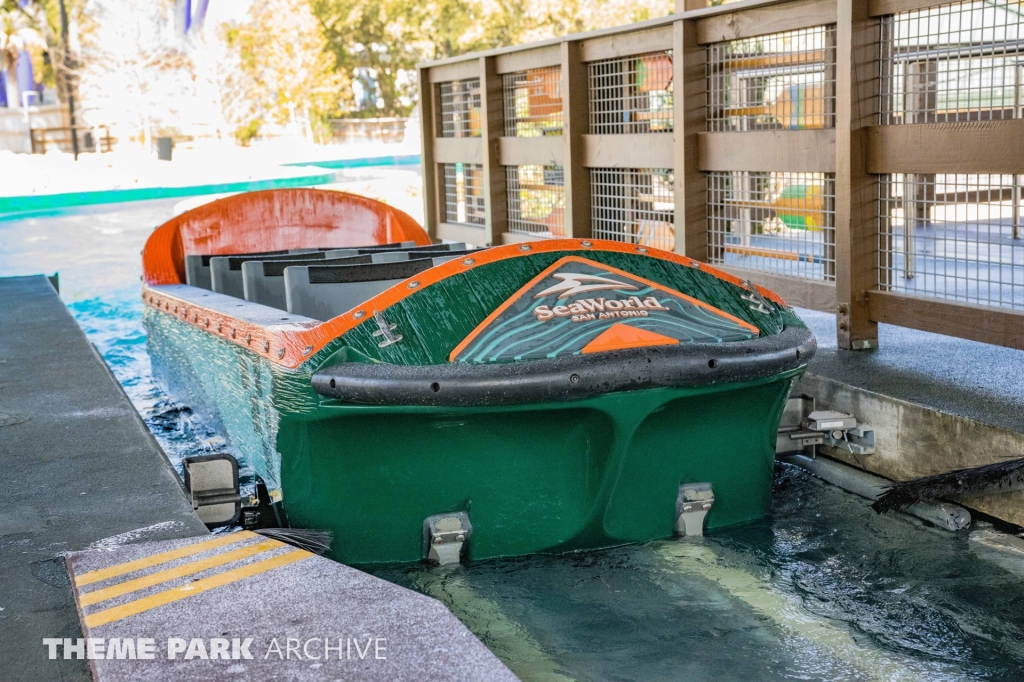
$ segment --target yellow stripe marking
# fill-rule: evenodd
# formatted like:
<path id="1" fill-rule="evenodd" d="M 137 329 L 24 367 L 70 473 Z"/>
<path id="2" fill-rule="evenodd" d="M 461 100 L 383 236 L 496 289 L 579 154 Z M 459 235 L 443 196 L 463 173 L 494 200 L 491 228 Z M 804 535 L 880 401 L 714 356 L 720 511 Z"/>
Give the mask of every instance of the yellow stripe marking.
<path id="1" fill-rule="evenodd" d="M 85 616 L 84 621 L 86 626 L 91 628 L 106 624 L 156 608 L 191 596 L 281 567 L 315 555 L 307 551 L 298 549 L 274 557 L 250 564 L 184 585 L 161 592 L 115 607 L 96 612 Z"/>
<path id="2" fill-rule="evenodd" d="M 287 545 L 277 540 L 267 540 L 186 564 L 117 584 L 81 595 L 79 601 L 82 606 L 90 605 L 189 575 Z"/>
<path id="3" fill-rule="evenodd" d="M 225 535 L 206 541 L 125 563 L 85 573 L 75 579 L 76 586 L 83 586 L 104 580 L 113 577 L 199 553 L 205 551 L 258 536 L 250 531 L 242 531 Z"/>

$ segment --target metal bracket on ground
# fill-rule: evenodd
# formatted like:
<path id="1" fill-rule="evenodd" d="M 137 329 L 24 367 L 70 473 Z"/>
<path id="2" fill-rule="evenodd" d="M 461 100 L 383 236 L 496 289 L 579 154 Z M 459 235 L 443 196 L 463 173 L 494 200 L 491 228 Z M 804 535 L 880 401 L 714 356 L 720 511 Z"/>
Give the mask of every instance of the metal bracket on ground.
<path id="1" fill-rule="evenodd" d="M 711 484 L 707 482 L 680 484 L 676 505 L 675 534 L 681 536 L 702 536 L 705 519 L 714 502 L 714 496 Z"/>
<path id="2" fill-rule="evenodd" d="M 804 453 L 813 458 L 816 454 L 816 445 L 825 445 L 844 450 L 856 455 L 866 455 L 875 453 L 874 427 L 859 423 L 854 415 L 840 412 L 815 409 L 815 401 L 813 397 L 805 395 L 797 395 L 789 398 L 784 409 L 777 435 L 776 446 L 776 454 Z"/>

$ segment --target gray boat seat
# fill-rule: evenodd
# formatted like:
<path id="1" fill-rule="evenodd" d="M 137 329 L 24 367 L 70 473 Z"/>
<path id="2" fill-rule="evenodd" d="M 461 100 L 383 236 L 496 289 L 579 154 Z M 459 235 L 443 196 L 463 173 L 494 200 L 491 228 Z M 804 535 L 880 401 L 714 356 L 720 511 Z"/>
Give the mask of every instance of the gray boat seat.
<path id="1" fill-rule="evenodd" d="M 210 265 L 210 260 L 218 256 L 212 255 L 185 255 L 186 280 L 186 284 L 203 289 L 212 290 L 212 275 Z M 269 256 L 286 254 L 289 252 L 282 250 L 259 253 L 261 254 L 251 254 L 257 256 Z"/>
<path id="2" fill-rule="evenodd" d="M 186 281 L 188 285 L 224 293 L 233 293 L 214 288 L 214 278 L 212 270 L 211 261 L 216 258 L 227 257 L 242 257 L 253 258 L 282 256 L 326 251 L 334 247 L 309 247 L 286 250 L 233 254 L 200 255 L 185 255 Z M 236 284 L 238 293 L 236 297 L 242 297 L 241 280 L 237 277 L 233 277 L 227 272 L 221 271 L 220 286 L 226 289 L 234 289 Z M 416 246 L 414 240 L 367 247 L 363 247 L 383 250 L 412 248 Z M 224 267 L 220 264 L 219 269 Z"/>
<path id="3" fill-rule="evenodd" d="M 464 243 L 440 243 L 423 246 L 415 246 L 398 249 L 385 249 L 377 247 L 356 247 L 341 249 L 333 249 L 328 252 L 328 257 L 341 257 L 383 252 L 396 253 L 400 252 L 417 253 L 427 251 L 458 251 L 465 250 L 472 247 Z"/>
<path id="4" fill-rule="evenodd" d="M 276 256 L 272 258 L 253 260 L 247 259 L 241 265 L 243 284 L 243 292 L 245 300 L 285 310 L 286 306 L 285 284 L 283 275 L 285 267 L 302 265 L 304 261 L 312 258 L 291 258 L 287 256 Z M 398 262 L 420 257 L 427 254 L 465 251 L 464 244 L 435 245 L 431 248 L 421 247 L 398 250 L 369 248 L 361 249 L 327 250 L 323 260 L 317 260 L 317 265 L 335 265 Z M 351 253 L 355 251 L 364 252 L 358 255 L 337 255 Z"/>
<path id="5" fill-rule="evenodd" d="M 252 260 L 242 263 L 243 291 L 245 300 L 286 311 L 286 300 L 284 278 L 284 272 L 287 267 L 309 264 L 309 260 L 283 259 L 273 259 L 269 260 Z M 351 256 L 339 258 L 328 258 L 316 261 L 317 265 L 368 264 L 375 262 L 375 259 L 384 255 L 383 253 Z"/>
<path id="6" fill-rule="evenodd" d="M 468 250 L 448 251 L 433 257 L 425 257 L 395 262 L 348 265 L 297 265 L 284 268 L 284 280 L 287 312 L 323 321 L 329 320 L 350 310 L 391 287 L 421 272 L 452 259 L 478 251 L 478 249 Z"/>

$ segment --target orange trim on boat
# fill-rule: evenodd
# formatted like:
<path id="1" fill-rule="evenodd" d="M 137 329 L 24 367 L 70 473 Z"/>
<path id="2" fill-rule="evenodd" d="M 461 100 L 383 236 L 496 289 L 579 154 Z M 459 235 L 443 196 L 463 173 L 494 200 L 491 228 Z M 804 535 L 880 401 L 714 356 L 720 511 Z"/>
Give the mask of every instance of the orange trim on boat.
<path id="1" fill-rule="evenodd" d="M 418 245 L 431 244 L 429 236 L 415 220 L 404 212 L 369 198 L 337 191 L 302 188 L 258 191 L 236 195 L 213 201 L 186 212 L 161 225 L 150 236 L 143 251 L 143 282 L 149 285 L 185 284 L 185 254 L 208 255 L 239 254 L 312 247 L 339 248 L 406 241 L 413 241 Z"/>
<path id="2" fill-rule="evenodd" d="M 744 287 L 741 279 L 684 256 L 654 248 L 603 240 L 552 239 L 521 244 L 512 244 L 490 248 L 463 258 L 454 259 L 423 272 L 385 291 L 342 315 L 318 324 L 286 324 L 261 327 L 208 309 L 149 286 L 143 286 L 143 303 L 163 313 L 172 315 L 191 325 L 205 330 L 227 341 L 249 349 L 275 363 L 288 368 L 296 368 L 329 343 L 364 321 L 376 311 L 383 311 L 407 297 L 451 276 L 502 260 L 558 251 L 638 253 L 654 258 L 698 269 L 737 286 Z M 762 296 L 781 305 L 786 304 L 776 293 L 755 285 Z"/>
<path id="3" fill-rule="evenodd" d="M 632 348 L 666 345 L 677 345 L 681 342 L 677 339 L 622 323 L 615 323 L 601 333 L 581 349 L 581 354 L 587 354 Z"/>
<path id="4" fill-rule="evenodd" d="M 525 284 L 482 321 L 449 355 L 449 361 L 454 361 L 455 357 L 481 333 L 503 312 L 517 301 L 540 281 L 569 262 L 577 262 L 602 268 L 608 271 L 645 284 L 653 288 L 683 299 L 697 306 L 705 309 L 745 328 L 759 335 L 760 331 L 755 326 L 709 304 L 682 293 L 636 275 L 589 259 L 577 256 L 567 256 L 560 259 L 544 270 Z"/>

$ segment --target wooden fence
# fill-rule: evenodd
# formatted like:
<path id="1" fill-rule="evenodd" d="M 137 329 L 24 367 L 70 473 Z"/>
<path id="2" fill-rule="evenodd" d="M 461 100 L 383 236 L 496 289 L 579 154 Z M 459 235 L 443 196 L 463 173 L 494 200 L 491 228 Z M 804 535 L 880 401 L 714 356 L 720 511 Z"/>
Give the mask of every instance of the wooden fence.
<path id="1" fill-rule="evenodd" d="M 564 236 L 613 239 L 673 250 L 774 289 L 793 305 L 835 313 L 840 347 L 850 349 L 876 348 L 878 321 L 1024 349 L 1024 241 L 1020 224 L 1024 167 L 1024 77 L 1024 17 L 1020 3 L 992 0 L 936 5 L 934 0 L 744 0 L 716 7 L 695 7 L 688 3 L 671 16 L 617 28 L 420 64 L 426 223 L 432 235 L 482 245 Z"/>

